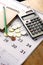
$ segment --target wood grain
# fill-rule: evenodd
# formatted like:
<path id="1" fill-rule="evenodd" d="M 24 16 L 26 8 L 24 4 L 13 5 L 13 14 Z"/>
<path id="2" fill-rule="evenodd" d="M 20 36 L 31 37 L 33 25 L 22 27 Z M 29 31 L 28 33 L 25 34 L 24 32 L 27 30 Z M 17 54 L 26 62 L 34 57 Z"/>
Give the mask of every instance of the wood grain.
<path id="1" fill-rule="evenodd" d="M 34 51 L 28 58 L 22 65 L 43 65 L 43 40 L 41 43 Z"/>
<path id="2" fill-rule="evenodd" d="M 28 7 L 29 6 L 34 9 L 42 13 L 43 13 L 43 0 L 26 0 L 22 2 L 22 3 Z"/>

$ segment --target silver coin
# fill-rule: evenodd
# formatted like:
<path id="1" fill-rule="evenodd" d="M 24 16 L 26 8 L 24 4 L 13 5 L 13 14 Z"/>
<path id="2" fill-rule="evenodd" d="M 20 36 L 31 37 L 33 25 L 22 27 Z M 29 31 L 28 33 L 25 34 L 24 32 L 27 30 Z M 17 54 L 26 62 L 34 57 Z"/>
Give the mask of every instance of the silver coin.
<path id="1" fill-rule="evenodd" d="M 18 33 L 20 32 L 20 29 L 16 29 L 15 32 Z"/>
<path id="2" fill-rule="evenodd" d="M 13 28 L 9 28 L 10 33 L 11 32 L 14 32 L 14 29 Z"/>
<path id="3" fill-rule="evenodd" d="M 8 35 L 8 33 L 7 35 L 4 31 L 4 36 L 7 37 Z"/>
<path id="4" fill-rule="evenodd" d="M 14 34 L 12 32 L 8 32 L 8 36 L 13 36 Z"/>
<path id="5" fill-rule="evenodd" d="M 24 35 L 22 36 L 26 35 L 27 32 L 25 31 L 21 31 L 21 35 Z"/>
<path id="6" fill-rule="evenodd" d="M 14 29 L 17 29 L 17 27 L 18 26 L 14 25 L 13 24 L 12 29 L 16 30 Z"/>
<path id="7" fill-rule="evenodd" d="M 21 37 L 21 33 L 16 33 L 16 37 Z"/>

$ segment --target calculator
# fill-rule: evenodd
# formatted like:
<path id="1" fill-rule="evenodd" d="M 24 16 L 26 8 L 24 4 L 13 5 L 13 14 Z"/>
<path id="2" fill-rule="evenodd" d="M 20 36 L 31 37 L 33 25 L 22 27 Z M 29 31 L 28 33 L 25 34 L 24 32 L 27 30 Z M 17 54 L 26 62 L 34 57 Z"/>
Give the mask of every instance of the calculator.
<path id="1" fill-rule="evenodd" d="M 36 12 L 30 9 L 30 10 L 25 13 L 20 14 L 18 15 L 21 21 L 30 35 L 33 39 L 36 39 L 43 35 L 43 21 Z"/>

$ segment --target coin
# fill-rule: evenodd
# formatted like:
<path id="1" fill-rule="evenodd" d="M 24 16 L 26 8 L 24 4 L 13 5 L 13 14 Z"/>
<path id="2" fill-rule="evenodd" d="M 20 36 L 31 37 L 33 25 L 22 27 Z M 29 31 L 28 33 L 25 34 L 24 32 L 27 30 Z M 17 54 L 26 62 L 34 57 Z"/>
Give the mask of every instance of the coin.
<path id="1" fill-rule="evenodd" d="M 13 33 L 12 32 L 8 32 L 8 36 L 13 36 Z"/>
<path id="2" fill-rule="evenodd" d="M 21 33 L 16 33 L 16 37 L 21 37 Z"/>
<path id="3" fill-rule="evenodd" d="M 14 32 L 14 29 L 10 28 L 9 29 L 10 32 Z"/>
<path id="4" fill-rule="evenodd" d="M 21 31 L 18 29 L 16 29 L 15 32 L 18 33 Z"/>
<path id="5" fill-rule="evenodd" d="M 25 31 L 21 31 L 21 35 L 24 35 L 22 36 L 26 35 L 27 32 Z"/>
<path id="6" fill-rule="evenodd" d="M 12 29 L 16 30 L 14 29 L 17 29 L 17 27 L 18 26 L 14 25 L 13 24 Z"/>
<path id="7" fill-rule="evenodd" d="M 8 33 L 7 35 L 4 31 L 4 36 L 7 37 L 8 35 Z"/>

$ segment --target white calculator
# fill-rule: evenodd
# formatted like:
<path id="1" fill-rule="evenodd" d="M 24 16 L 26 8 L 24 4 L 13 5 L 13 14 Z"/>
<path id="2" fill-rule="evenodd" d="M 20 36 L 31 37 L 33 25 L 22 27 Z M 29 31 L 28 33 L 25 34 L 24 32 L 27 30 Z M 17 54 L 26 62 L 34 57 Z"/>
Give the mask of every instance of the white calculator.
<path id="1" fill-rule="evenodd" d="M 36 12 L 30 9 L 30 10 L 23 14 L 23 13 L 18 15 L 21 21 L 30 35 L 33 39 L 37 39 L 39 37 L 43 35 L 43 20 L 38 16 L 40 15 L 36 14 Z"/>

